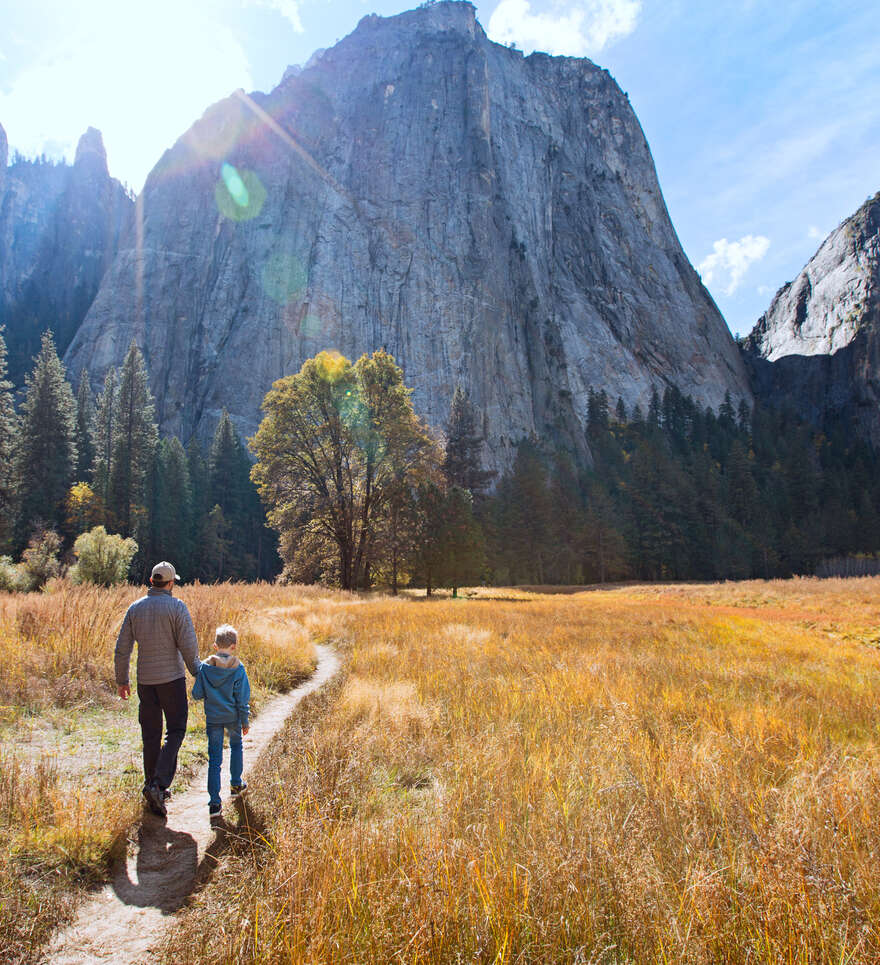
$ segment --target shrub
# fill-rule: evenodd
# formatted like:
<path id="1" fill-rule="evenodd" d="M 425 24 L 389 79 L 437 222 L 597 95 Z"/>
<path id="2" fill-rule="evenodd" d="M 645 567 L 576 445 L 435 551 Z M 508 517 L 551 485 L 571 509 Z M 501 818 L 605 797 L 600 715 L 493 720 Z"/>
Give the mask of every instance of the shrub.
<path id="1" fill-rule="evenodd" d="M 62 544 L 60 536 L 54 530 L 43 530 L 34 535 L 23 553 L 20 568 L 24 573 L 27 579 L 27 586 L 22 588 L 32 590 L 41 589 L 48 580 L 59 575 L 61 571 L 61 566 L 58 557 Z"/>
<path id="2" fill-rule="evenodd" d="M 129 567 L 139 545 L 135 540 L 108 533 L 103 525 L 99 525 L 81 535 L 75 540 L 74 551 L 78 561 L 69 572 L 73 583 L 92 583 L 108 586 L 124 582 L 127 576 Z"/>
<path id="3" fill-rule="evenodd" d="M 0 591 L 7 592 L 15 592 L 26 591 L 29 587 L 30 581 L 27 574 L 23 570 L 21 566 L 14 563 L 11 557 L 3 555 L 0 559 Z"/>

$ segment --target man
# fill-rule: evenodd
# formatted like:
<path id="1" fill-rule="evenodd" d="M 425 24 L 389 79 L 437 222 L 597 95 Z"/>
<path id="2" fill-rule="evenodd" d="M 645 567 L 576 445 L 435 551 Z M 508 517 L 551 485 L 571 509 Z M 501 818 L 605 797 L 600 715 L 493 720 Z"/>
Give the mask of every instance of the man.
<path id="1" fill-rule="evenodd" d="M 177 755 L 186 732 L 188 713 L 187 691 L 184 664 L 195 678 L 199 670 L 198 643 L 191 616 L 185 604 L 171 595 L 174 582 L 180 579 L 171 563 L 163 561 L 153 567 L 149 592 L 128 608 L 118 635 L 115 648 L 115 673 L 119 696 L 125 701 L 130 697 L 129 668 L 134 641 L 138 642 L 137 683 L 145 781 L 143 795 L 151 811 L 163 817 L 167 814 L 166 803 L 177 765 Z M 165 741 L 162 745 L 163 714 L 165 725 Z"/>

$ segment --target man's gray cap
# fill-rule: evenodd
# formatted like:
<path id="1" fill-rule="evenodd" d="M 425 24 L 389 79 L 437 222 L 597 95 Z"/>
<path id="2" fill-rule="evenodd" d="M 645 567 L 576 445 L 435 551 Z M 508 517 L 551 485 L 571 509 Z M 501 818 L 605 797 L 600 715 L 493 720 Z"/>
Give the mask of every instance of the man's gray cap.
<path id="1" fill-rule="evenodd" d="M 180 576 L 176 572 L 174 566 L 165 560 L 156 564 L 152 569 L 151 578 L 152 581 L 165 583 L 171 581 L 180 580 Z"/>

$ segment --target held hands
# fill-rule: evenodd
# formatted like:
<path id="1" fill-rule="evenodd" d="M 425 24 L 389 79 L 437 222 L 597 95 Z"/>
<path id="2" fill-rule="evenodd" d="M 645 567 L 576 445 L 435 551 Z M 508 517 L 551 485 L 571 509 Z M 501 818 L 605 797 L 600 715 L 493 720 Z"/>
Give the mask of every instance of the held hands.
<path id="1" fill-rule="evenodd" d="M 131 692 L 130 685 L 118 685 L 118 696 L 123 700 L 128 700 Z"/>

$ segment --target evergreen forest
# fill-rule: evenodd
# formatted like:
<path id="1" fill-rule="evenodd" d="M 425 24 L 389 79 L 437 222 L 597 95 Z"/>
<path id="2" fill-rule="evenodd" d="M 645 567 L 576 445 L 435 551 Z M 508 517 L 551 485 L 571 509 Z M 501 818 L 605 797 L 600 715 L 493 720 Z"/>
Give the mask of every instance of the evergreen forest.
<path id="1" fill-rule="evenodd" d="M 184 447 L 175 436 L 159 438 L 146 365 L 138 347 L 132 344 L 120 369 L 108 371 L 100 392 L 94 397 L 87 372 L 80 373 L 76 395 L 69 384 L 51 333 L 46 333 L 26 381 L 23 401 L 16 412 L 12 387 L 6 377 L 6 348 L 0 333 L 0 553 L 14 555 L 40 553 L 56 543 L 69 562 L 76 537 L 97 526 L 136 541 L 138 549 L 130 564 L 129 579 L 144 583 L 157 559 L 171 559 L 185 580 L 270 579 L 278 573 L 277 537 L 266 528 L 264 511 L 249 476 L 252 462 L 226 411 L 221 414 L 210 446 L 204 449 L 195 438 Z"/>
<path id="2" fill-rule="evenodd" d="M 171 559 L 186 580 L 266 579 L 321 580 L 350 588 L 420 586 L 429 589 L 488 583 L 500 585 L 590 584 L 627 580 L 711 580 L 782 577 L 828 570 L 828 561 L 860 558 L 876 568 L 880 537 L 880 488 L 876 453 L 843 426 L 819 430 L 787 412 L 732 405 L 729 397 L 717 412 L 702 408 L 672 386 L 654 395 L 646 412 L 610 402 L 604 392 L 590 393 L 587 439 L 593 462 L 588 468 L 534 438 L 520 441 L 510 471 L 500 476 L 484 470 L 478 414 L 461 388 L 455 390 L 444 442 L 413 413 L 399 367 L 383 352 L 337 369 L 331 392 L 319 400 L 321 365 L 299 374 L 311 372 L 311 389 L 299 385 L 294 422 L 280 423 L 273 444 L 288 438 L 307 404 L 336 405 L 339 426 L 357 423 L 346 443 L 361 453 L 367 474 L 351 488 L 366 487 L 373 500 L 356 504 L 357 546 L 346 547 L 345 520 L 321 513 L 322 480 L 301 475 L 286 496 L 274 483 L 286 473 L 260 461 L 261 430 L 254 443 L 257 466 L 226 412 L 221 413 L 210 446 L 159 436 L 145 361 L 134 343 L 119 370 L 110 370 L 96 396 L 86 373 L 80 373 L 75 394 L 47 332 L 18 403 L 6 375 L 6 348 L 0 333 L 0 554 L 32 561 L 49 555 L 71 564 L 76 537 L 98 526 L 137 543 L 127 578 L 143 583 L 156 559 Z"/>

